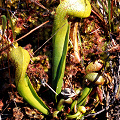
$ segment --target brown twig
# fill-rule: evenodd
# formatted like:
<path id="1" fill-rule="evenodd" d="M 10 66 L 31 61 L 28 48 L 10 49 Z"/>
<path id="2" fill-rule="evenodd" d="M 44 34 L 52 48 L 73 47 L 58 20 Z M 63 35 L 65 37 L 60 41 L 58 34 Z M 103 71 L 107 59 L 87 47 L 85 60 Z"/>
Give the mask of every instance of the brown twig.
<path id="1" fill-rule="evenodd" d="M 33 54 L 34 54 L 44 46 L 48 41 L 52 39 L 55 35 L 66 23 L 62 26 L 62 27 L 57 30 L 45 43 L 44 41 L 44 44 L 37 49 Z"/>
<path id="2" fill-rule="evenodd" d="M 49 20 L 45 22 L 33 29 L 31 31 L 19 38 L 15 41 L 13 43 L 18 41 L 24 38 L 30 34 L 44 25 L 49 22 Z"/>
<path id="3" fill-rule="evenodd" d="M 49 13 L 49 10 L 45 7 L 37 0 L 32 0 L 30 1 L 36 4 L 42 8 L 48 11 Z"/>
<path id="4" fill-rule="evenodd" d="M 49 20 L 45 22 L 33 29 L 29 32 L 16 40 L 12 42 L 8 45 L 1 49 L 0 52 L 1 52 L 6 49 L 11 45 L 16 42 L 17 42 L 22 39 L 29 35 L 30 34 L 44 25 L 49 22 Z"/>

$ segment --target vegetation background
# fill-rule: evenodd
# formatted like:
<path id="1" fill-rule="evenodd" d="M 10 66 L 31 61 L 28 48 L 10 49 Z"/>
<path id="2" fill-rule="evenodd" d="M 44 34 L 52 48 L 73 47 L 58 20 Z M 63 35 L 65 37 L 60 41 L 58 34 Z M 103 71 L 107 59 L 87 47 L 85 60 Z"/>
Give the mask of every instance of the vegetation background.
<path id="1" fill-rule="evenodd" d="M 13 119 L 17 120 L 26 119 L 55 119 L 45 116 L 25 102 L 22 97 L 18 93 L 14 81 L 14 75 L 15 77 L 14 69 L 9 59 L 10 43 L 14 42 L 13 44 L 16 45 L 17 44 L 27 50 L 31 56 L 32 62 L 28 66 L 27 73 L 34 87 L 40 96 L 51 109 L 51 113 L 56 110 L 56 104 L 52 100 L 49 88 L 42 85 L 41 80 L 45 79 L 47 83 L 51 86 L 52 48 L 52 41 L 51 37 L 55 11 L 60 2 L 59 0 L 1 0 L 0 3 L 0 119 L 12 120 Z M 110 84 L 104 85 L 100 91 L 97 91 L 100 97 L 101 102 L 93 106 L 88 104 L 87 106 L 92 111 L 83 119 L 101 119 L 116 120 L 120 118 L 120 97 L 119 93 L 120 87 L 119 88 L 120 78 L 120 0 L 90 0 L 91 5 L 92 9 L 91 15 L 87 18 L 83 19 L 73 18 L 69 18 L 69 22 L 71 22 L 71 32 L 76 22 L 79 26 L 74 29 L 77 29 L 79 37 L 78 38 L 78 51 L 81 63 L 76 62 L 78 58 L 75 56 L 74 51 L 73 42 L 70 38 L 68 53 L 67 54 L 66 67 L 64 81 L 64 87 L 70 87 L 70 82 L 74 89 L 79 87 L 82 91 L 82 79 L 85 74 L 85 69 L 88 64 L 93 61 L 100 59 L 104 61 L 104 66 L 102 70 L 111 77 L 107 79 L 112 82 Z M 5 31 L 3 34 L 4 25 L 2 21 L 2 15 L 5 15 L 7 19 L 7 24 L 5 27 Z M 65 115 L 61 112 L 58 119 L 65 119 Z M 96 100 L 93 96 L 88 100 Z M 90 115 L 92 113 L 96 113 L 94 116 Z M 101 112 L 102 108 L 105 110 Z M 72 32 L 70 34 L 72 37 Z M 15 40 L 17 43 L 15 44 Z"/>

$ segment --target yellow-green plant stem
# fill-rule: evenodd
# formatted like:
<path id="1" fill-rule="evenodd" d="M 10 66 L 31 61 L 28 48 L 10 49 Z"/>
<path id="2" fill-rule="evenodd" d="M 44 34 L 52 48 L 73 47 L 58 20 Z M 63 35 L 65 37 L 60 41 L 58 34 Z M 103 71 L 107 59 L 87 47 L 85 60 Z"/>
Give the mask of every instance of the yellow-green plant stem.
<path id="1" fill-rule="evenodd" d="M 86 100 L 87 96 L 91 93 L 92 89 L 92 87 L 85 87 L 82 93 L 82 94 L 78 100 L 77 104 L 78 108 L 81 104 L 82 106 Z"/>
<path id="2" fill-rule="evenodd" d="M 66 118 L 69 119 L 73 119 L 78 117 L 79 115 L 79 117 L 83 114 L 79 111 L 76 111 L 78 112 L 72 115 L 67 115 Z"/>
<path id="3" fill-rule="evenodd" d="M 53 34 L 59 29 L 60 29 L 57 33 L 53 38 L 53 61 L 52 78 L 52 86 L 53 88 L 56 92 L 58 95 L 61 91 L 61 86 L 62 88 L 64 74 L 66 58 L 68 42 L 69 38 L 69 26 L 67 18 L 68 18 L 68 15 L 75 17 L 84 18 L 89 16 L 91 12 L 91 6 L 88 0 L 63 0 L 65 1 L 61 1 L 61 2 L 57 8 L 56 11 L 54 20 L 53 33 Z"/>

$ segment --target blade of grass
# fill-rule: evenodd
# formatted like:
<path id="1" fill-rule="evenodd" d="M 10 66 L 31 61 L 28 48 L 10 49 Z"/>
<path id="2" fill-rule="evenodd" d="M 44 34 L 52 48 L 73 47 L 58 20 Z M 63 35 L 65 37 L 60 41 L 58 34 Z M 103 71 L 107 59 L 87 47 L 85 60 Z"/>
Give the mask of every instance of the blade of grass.
<path id="1" fill-rule="evenodd" d="M 78 32 L 78 40 L 80 45 L 81 51 L 82 51 L 83 50 L 82 45 L 81 37 L 80 36 L 80 32 Z M 82 68 L 84 65 L 84 53 L 82 56 L 82 61 L 81 59 Z M 82 52 L 81 52 L 81 53 L 82 53 Z"/>
<path id="2" fill-rule="evenodd" d="M 101 0 L 99 0 L 100 4 L 103 6 L 103 10 L 104 9 L 106 13 L 108 13 L 108 9 L 107 8 L 103 3 Z"/>
<path id="3" fill-rule="evenodd" d="M 15 39 L 14 27 L 10 16 L 10 14 L 8 10 L 7 9 L 8 20 L 9 18 L 11 28 L 12 30 L 13 36 L 14 41 Z"/>
<path id="4" fill-rule="evenodd" d="M 7 23 L 7 19 L 5 15 L 2 15 L 1 18 L 2 18 L 2 22 L 3 34 L 1 35 L 4 35 L 4 33 Z"/>
<path id="5" fill-rule="evenodd" d="M 110 30 L 111 32 L 111 2 L 112 1 L 108 0 L 108 18 Z"/>
<path id="6" fill-rule="evenodd" d="M 93 13 L 103 22 L 106 24 L 104 25 L 107 25 L 106 20 L 102 18 L 105 18 L 103 16 L 99 11 L 96 6 L 92 4 L 91 6 L 93 7 L 92 12 Z M 94 10 L 93 11 L 93 9 L 94 9 Z"/>

